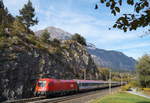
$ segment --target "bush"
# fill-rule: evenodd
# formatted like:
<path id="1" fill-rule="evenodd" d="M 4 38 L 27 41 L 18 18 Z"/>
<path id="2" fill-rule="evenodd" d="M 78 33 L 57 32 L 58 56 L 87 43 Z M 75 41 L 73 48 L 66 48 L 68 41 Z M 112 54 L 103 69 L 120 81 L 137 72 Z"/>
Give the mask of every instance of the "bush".
<path id="1" fill-rule="evenodd" d="M 129 83 L 131 86 L 132 87 L 139 87 L 139 85 L 138 81 L 132 81 Z"/>
<path id="2" fill-rule="evenodd" d="M 146 91 L 150 92 L 150 88 L 143 88 L 144 91 Z"/>
<path id="3" fill-rule="evenodd" d="M 15 35 L 22 35 L 28 31 L 25 30 L 27 30 L 25 26 L 22 22 L 17 19 L 13 22 L 12 29 L 12 34 Z"/>
<path id="4" fill-rule="evenodd" d="M 41 36 L 42 37 L 40 37 L 42 41 L 46 43 L 50 43 L 49 37 L 50 39 L 50 32 L 49 34 L 48 30 L 44 30 L 44 31 Z"/>
<path id="5" fill-rule="evenodd" d="M 129 84 L 126 85 L 121 87 L 121 90 L 124 91 L 129 91 L 131 87 L 131 85 Z"/>
<path id="6" fill-rule="evenodd" d="M 75 33 L 72 37 L 71 39 L 76 41 L 82 45 L 86 46 L 87 45 L 86 42 L 85 38 L 80 35 L 81 34 Z"/>
<path id="7" fill-rule="evenodd" d="M 28 43 L 30 43 L 34 45 L 36 45 L 38 42 L 37 38 L 33 35 L 31 35 L 31 34 L 25 37 L 28 39 Z"/>
<path id="8" fill-rule="evenodd" d="M 58 47 L 59 47 L 61 42 L 57 39 L 55 38 L 51 43 L 53 46 Z"/>

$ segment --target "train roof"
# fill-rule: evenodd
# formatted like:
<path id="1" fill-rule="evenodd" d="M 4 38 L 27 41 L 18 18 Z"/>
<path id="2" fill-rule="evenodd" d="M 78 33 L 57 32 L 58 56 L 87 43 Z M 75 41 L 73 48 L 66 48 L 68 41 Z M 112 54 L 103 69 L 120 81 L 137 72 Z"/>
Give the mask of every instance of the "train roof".
<path id="1" fill-rule="evenodd" d="M 47 81 L 51 81 L 56 82 L 54 81 L 66 82 L 76 82 L 73 80 L 64 80 L 60 79 L 48 78 L 41 78 L 39 79 L 38 80 L 38 81 L 42 81 L 46 80 Z"/>
<path id="2" fill-rule="evenodd" d="M 78 83 L 108 83 L 108 81 L 96 80 L 82 80 L 74 79 L 74 81 L 76 81 Z"/>
<path id="3" fill-rule="evenodd" d="M 56 82 L 54 81 L 67 82 L 71 82 L 84 83 L 109 83 L 109 81 L 97 80 L 78 80 L 80 79 L 67 80 L 58 79 L 50 78 L 42 78 L 38 79 L 38 81 L 42 81 L 46 80 L 47 81 L 51 81 Z M 111 81 L 111 83 L 117 83 L 119 82 Z"/>

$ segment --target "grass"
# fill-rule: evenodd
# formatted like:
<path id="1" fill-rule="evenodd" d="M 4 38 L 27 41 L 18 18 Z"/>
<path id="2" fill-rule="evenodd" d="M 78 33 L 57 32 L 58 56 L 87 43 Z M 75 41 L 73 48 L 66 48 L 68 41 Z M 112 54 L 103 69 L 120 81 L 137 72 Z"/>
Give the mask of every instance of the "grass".
<path id="1" fill-rule="evenodd" d="M 142 97 L 138 96 L 123 92 L 119 92 L 121 93 L 118 93 L 104 97 L 93 102 L 91 103 L 150 103 L 150 99 L 149 99 Z"/>

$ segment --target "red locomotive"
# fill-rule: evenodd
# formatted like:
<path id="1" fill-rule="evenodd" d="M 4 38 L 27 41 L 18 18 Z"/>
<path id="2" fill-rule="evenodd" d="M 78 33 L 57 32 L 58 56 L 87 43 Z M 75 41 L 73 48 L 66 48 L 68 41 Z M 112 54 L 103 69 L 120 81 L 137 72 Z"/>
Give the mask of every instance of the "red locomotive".
<path id="1" fill-rule="evenodd" d="M 109 86 L 109 82 L 105 81 L 91 80 L 63 80 L 48 78 L 42 78 L 44 79 L 39 79 L 37 82 L 35 92 L 36 96 L 41 95 L 46 95 L 46 96 L 50 95 L 63 94 L 72 93 L 88 90 L 96 89 L 101 88 L 105 88 Z M 120 84 L 120 82 L 111 82 L 111 85 L 114 86 L 119 86 Z"/>
<path id="2" fill-rule="evenodd" d="M 39 79 L 36 85 L 36 90 L 35 88 L 36 95 L 49 95 L 58 94 L 58 93 L 60 94 L 72 92 L 77 92 L 78 88 L 76 81 L 72 80 L 61 80 L 49 78 L 42 78 L 44 79 Z"/>

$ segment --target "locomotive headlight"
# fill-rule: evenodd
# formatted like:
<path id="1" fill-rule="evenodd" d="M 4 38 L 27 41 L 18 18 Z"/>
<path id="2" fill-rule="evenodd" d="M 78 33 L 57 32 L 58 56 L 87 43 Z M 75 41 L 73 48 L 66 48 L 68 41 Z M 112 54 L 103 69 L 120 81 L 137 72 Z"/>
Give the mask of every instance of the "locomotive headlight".
<path id="1" fill-rule="evenodd" d="M 43 91 L 46 91 L 46 89 L 47 88 L 43 87 Z"/>

